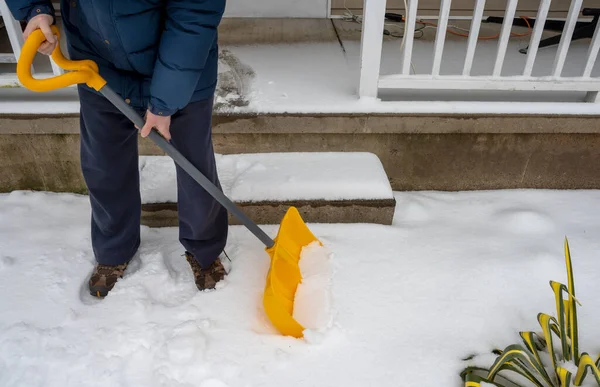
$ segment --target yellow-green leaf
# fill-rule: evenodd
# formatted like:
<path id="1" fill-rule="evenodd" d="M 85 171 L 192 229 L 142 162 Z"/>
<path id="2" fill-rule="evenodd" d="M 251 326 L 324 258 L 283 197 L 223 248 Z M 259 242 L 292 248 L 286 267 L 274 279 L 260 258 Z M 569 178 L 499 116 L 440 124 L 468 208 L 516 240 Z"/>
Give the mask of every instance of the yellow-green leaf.
<path id="1" fill-rule="evenodd" d="M 475 367 L 470 367 L 466 369 L 465 370 L 461 375 L 465 383 L 464 387 L 480 387 L 480 383 L 481 381 L 485 381 L 485 379 L 478 375 L 474 374 L 475 371 L 485 371 L 487 370 L 481 368 Z"/>
<path id="2" fill-rule="evenodd" d="M 584 352 L 581 357 L 578 365 L 578 369 L 577 373 L 575 377 L 575 385 L 579 387 L 584 380 L 586 376 L 588 369 L 589 368 L 600 386 L 600 371 L 597 365 L 593 360 L 588 354 Z"/>
<path id="3" fill-rule="evenodd" d="M 495 375 L 497 380 L 491 381 L 488 377 L 482 375 L 488 375 L 489 370 L 485 368 L 473 366 L 469 366 L 461 372 L 461 377 L 467 387 L 468 383 L 479 383 L 484 382 L 491 385 L 499 387 L 513 386 L 514 387 L 524 387 L 515 381 L 504 375 Z"/>
<path id="4" fill-rule="evenodd" d="M 502 356 L 496 359 L 496 360 L 490 369 L 490 373 L 488 375 L 488 379 L 493 381 L 496 375 L 501 371 L 505 369 L 515 372 L 527 378 L 538 387 L 544 387 L 543 383 L 535 377 L 532 371 L 537 371 L 538 375 L 540 372 L 540 366 L 543 370 L 543 364 L 536 364 L 535 358 L 519 345 L 510 345 L 505 350 Z"/>
<path id="5" fill-rule="evenodd" d="M 552 336 L 553 330 L 552 326 L 558 325 L 556 319 L 549 315 L 542 313 L 538 314 L 538 321 L 542 329 L 547 346 L 548 351 L 550 355 L 552 362 L 552 366 L 556 371 L 557 365 L 557 361 L 554 349 Z M 560 339 L 560 335 L 558 334 L 558 335 Z"/>
<path id="6" fill-rule="evenodd" d="M 550 284 L 554 292 L 555 296 L 557 311 L 557 317 L 558 321 L 557 324 L 560 331 L 560 336 L 561 342 L 563 355 L 567 361 L 571 360 L 571 353 L 569 345 L 569 341 L 567 339 L 569 336 L 569 332 L 566 328 L 567 322 L 565 308 L 570 308 L 570 305 L 566 306 L 569 302 L 564 303 L 563 295 L 563 291 L 568 291 L 565 285 L 554 281 L 550 281 Z"/>
<path id="7" fill-rule="evenodd" d="M 567 238 L 565 238 L 565 256 L 567 268 L 568 281 L 569 307 L 569 336 L 571 340 L 570 353 L 571 358 L 577 365 L 579 360 L 578 335 L 577 319 L 576 302 L 577 302 L 576 297 L 570 250 Z"/>
<path id="8" fill-rule="evenodd" d="M 567 237 L 566 239 L 565 237 L 564 247 L 565 251 L 565 256 L 567 268 L 568 284 L 568 290 L 572 297 L 575 297 L 575 290 L 573 277 L 573 273 L 571 259 L 570 250 Z"/>
<path id="9" fill-rule="evenodd" d="M 535 341 L 536 335 L 532 332 L 520 332 L 520 336 L 521 336 L 526 346 L 530 353 L 534 356 L 536 361 L 535 363 L 535 367 L 538 372 L 549 385 L 552 384 L 549 376 L 544 366 L 543 367 L 543 362 L 540 356 L 536 346 Z"/>
<path id="10" fill-rule="evenodd" d="M 560 386 L 563 387 L 569 387 L 571 386 L 571 382 L 572 376 L 571 372 L 562 367 L 558 367 L 557 369 L 557 373 L 560 381 Z"/>
<path id="11" fill-rule="evenodd" d="M 571 315 L 570 310 L 571 312 L 570 302 L 567 300 L 563 300 L 564 309 L 565 313 L 566 327 L 566 331 L 569 332 L 571 331 Z"/>

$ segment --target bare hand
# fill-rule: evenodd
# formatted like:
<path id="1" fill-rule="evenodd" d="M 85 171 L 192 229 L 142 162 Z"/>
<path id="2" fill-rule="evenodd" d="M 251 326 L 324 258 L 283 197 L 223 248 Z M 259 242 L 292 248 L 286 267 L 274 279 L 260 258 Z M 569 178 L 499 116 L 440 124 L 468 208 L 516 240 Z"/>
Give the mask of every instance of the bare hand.
<path id="1" fill-rule="evenodd" d="M 144 126 L 141 131 L 141 137 L 147 137 L 152 129 L 156 128 L 159 132 L 165 139 L 170 140 L 171 138 L 169 128 L 170 130 L 170 126 L 171 116 L 159 116 L 147 111 L 146 118 L 146 122 Z"/>
<path id="2" fill-rule="evenodd" d="M 53 16 L 45 14 L 41 14 L 32 18 L 28 23 L 23 34 L 25 40 L 35 29 L 40 29 L 43 33 L 46 38 L 46 40 L 42 43 L 38 49 L 38 53 L 39 52 L 46 55 L 51 55 L 58 43 L 58 39 L 54 35 L 51 29 L 51 26 L 53 22 Z"/>

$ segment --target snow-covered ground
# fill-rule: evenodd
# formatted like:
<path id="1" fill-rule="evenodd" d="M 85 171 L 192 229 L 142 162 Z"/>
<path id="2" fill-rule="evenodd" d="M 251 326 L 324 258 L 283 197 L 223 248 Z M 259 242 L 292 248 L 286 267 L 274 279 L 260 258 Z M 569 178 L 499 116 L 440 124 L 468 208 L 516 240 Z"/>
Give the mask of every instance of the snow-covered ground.
<path id="1" fill-rule="evenodd" d="M 138 258 L 107 298 L 101 301 L 88 297 L 85 285 L 93 265 L 89 235 L 89 205 L 84 195 L 17 192 L 0 195 L 0 387 L 126 386 L 163 387 L 282 386 L 358 386 L 460 387 L 459 372 L 468 364 L 460 360 L 472 354 L 488 354 L 491 349 L 519 341 L 517 331 L 537 329 L 537 312 L 554 313 L 554 298 L 548 281 L 566 281 L 562 239 L 569 237 L 578 297 L 583 306 L 579 310 L 580 348 L 594 355 L 600 352 L 600 284 L 599 191 L 497 191 L 460 193 L 396 192 L 397 212 L 393 226 L 355 224 L 337 225 L 309 225 L 331 253 L 331 327 L 321 336 L 307 340 L 282 337 L 275 333 L 263 315 L 261 299 L 269 259 L 260 242 L 241 226 L 232 227 L 228 247 L 230 275 L 215 292 L 198 293 L 177 241 L 177 229 L 143 229 L 143 244 Z M 277 226 L 266 226 L 265 230 L 274 236 Z"/>

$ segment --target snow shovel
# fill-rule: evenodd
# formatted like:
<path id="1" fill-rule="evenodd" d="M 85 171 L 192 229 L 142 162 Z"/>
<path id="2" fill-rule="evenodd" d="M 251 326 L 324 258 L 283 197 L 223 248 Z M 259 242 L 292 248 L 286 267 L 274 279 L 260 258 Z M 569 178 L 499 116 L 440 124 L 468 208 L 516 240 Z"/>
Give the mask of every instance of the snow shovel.
<path id="1" fill-rule="evenodd" d="M 270 257 L 270 267 L 267 275 L 263 298 L 264 311 L 274 326 L 281 334 L 298 338 L 303 337 L 304 327 L 293 318 L 294 299 L 297 287 L 302 278 L 299 266 L 300 255 L 303 248 L 313 242 L 321 243 L 310 231 L 295 207 L 290 207 L 283 218 L 275 240 L 272 239 L 251 220 L 195 167 L 175 149 L 173 145 L 153 129 L 148 137 L 155 143 L 206 190 L 222 205 L 235 216 L 266 246 L 266 250 Z M 69 71 L 64 74 L 50 78 L 40 79 L 33 78 L 31 72 L 32 63 L 37 50 L 45 38 L 41 30 L 35 30 L 27 39 L 22 49 L 17 65 L 18 80 L 29 90 L 37 92 L 45 92 L 78 84 L 85 84 L 99 92 L 113 104 L 140 129 L 144 126 L 144 119 L 107 85 L 106 81 L 100 76 L 97 64 L 90 60 L 71 61 L 64 57 L 58 44 L 52 55 L 53 60 L 62 68 Z M 58 27 L 52 26 L 55 37 L 60 38 Z"/>

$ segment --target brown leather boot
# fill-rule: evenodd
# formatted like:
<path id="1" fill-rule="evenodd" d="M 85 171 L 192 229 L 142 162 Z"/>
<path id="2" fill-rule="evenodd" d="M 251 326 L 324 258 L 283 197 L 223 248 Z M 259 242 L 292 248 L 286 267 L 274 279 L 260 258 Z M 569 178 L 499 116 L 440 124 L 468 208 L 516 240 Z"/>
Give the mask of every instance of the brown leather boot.
<path id="1" fill-rule="evenodd" d="M 203 268 L 196 260 L 191 253 L 186 251 L 185 256 L 192 270 L 197 288 L 201 291 L 215 288 L 217 283 L 223 279 L 227 273 L 220 259 L 218 258 L 209 266 L 207 268 Z"/>
<path id="2" fill-rule="evenodd" d="M 107 265 L 97 264 L 91 277 L 89 283 L 90 295 L 101 298 L 105 297 L 108 293 L 112 289 L 119 278 L 121 278 L 129 263 L 125 263 L 120 265 Z"/>

